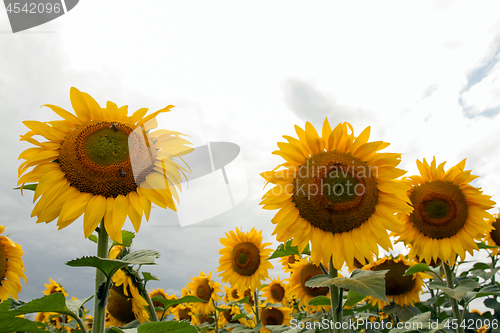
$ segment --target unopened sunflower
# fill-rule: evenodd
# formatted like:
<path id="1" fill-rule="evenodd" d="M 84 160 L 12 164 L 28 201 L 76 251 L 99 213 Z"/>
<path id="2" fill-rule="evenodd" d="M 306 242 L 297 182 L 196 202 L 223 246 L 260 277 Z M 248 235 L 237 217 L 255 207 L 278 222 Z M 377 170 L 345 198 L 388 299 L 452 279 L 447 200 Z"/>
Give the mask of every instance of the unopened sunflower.
<path id="1" fill-rule="evenodd" d="M 270 325 L 290 325 L 291 317 L 291 309 L 287 307 L 279 307 L 281 308 L 273 307 L 264 308 L 261 312 L 261 322 L 263 326 L 259 333 L 268 333 L 272 332 L 265 326 Z"/>
<path id="2" fill-rule="evenodd" d="M 6 236 L 0 236 L 0 302 L 11 297 L 18 300 L 18 294 L 21 290 L 21 286 L 20 279 L 23 279 L 26 285 L 27 279 L 24 273 L 25 270 L 22 258 L 23 252 L 21 246 L 15 243 Z M 4 226 L 0 225 L 0 235 L 6 230 Z"/>
<path id="3" fill-rule="evenodd" d="M 315 276 L 324 274 L 320 267 L 314 263 L 305 259 L 302 259 L 291 265 L 292 271 L 289 284 L 290 284 L 289 289 L 291 296 L 299 302 L 299 307 L 303 306 L 308 307 L 308 302 L 315 297 L 320 296 L 330 296 L 330 289 L 327 287 L 314 288 L 306 286 L 306 282 L 311 278 Z M 327 306 L 322 308 L 328 308 Z M 316 309 L 317 307 L 312 308 Z"/>
<path id="4" fill-rule="evenodd" d="M 217 272 L 223 272 L 218 276 L 222 276 L 222 281 L 227 282 L 233 286 L 237 286 L 241 291 L 248 287 L 254 292 L 261 284 L 261 280 L 268 278 L 268 270 L 273 268 L 272 264 L 267 260 L 273 249 L 265 248 L 272 243 L 262 243 L 262 231 L 258 232 L 253 227 L 249 232 L 245 233 L 237 228 L 235 232 L 231 231 L 226 234 L 226 238 L 221 238 L 220 241 L 225 247 L 219 250 L 221 257 L 219 261 L 220 266 L 218 267 Z"/>
<path id="5" fill-rule="evenodd" d="M 206 275 L 201 271 L 200 276 L 191 278 L 191 282 L 187 286 L 187 287 L 195 297 L 203 300 L 203 302 L 195 303 L 194 306 L 198 308 L 202 314 L 209 314 L 215 311 L 214 302 L 217 302 L 222 298 L 217 294 L 221 292 L 221 285 L 217 282 L 213 282 L 211 278 L 212 272 Z"/>
<path id="6" fill-rule="evenodd" d="M 46 105 L 63 119 L 49 122 L 31 121 L 22 122 L 31 130 L 20 138 L 36 146 L 21 153 L 19 158 L 25 160 L 18 169 L 19 177 L 18 184 L 37 183 L 33 201 L 39 199 L 32 212 L 32 216 L 37 216 L 37 222 L 50 222 L 56 219 L 59 229 L 65 228 L 84 213 L 83 227 L 85 237 L 89 236 L 103 219 L 107 231 L 111 238 L 121 242 L 121 229 L 128 215 L 137 233 L 143 214 L 148 220 L 152 203 L 164 208 L 177 209 L 173 198 L 179 199 L 174 184 L 180 189 L 181 175 L 185 170 L 172 159 L 188 153 L 193 149 L 187 147 L 188 142 L 180 137 L 181 133 L 165 130 L 149 131 L 156 126 L 156 116 L 162 112 L 168 112 L 174 106 L 170 106 L 146 116 L 147 108 L 140 109 L 128 116 L 127 105 L 119 108 L 115 104 L 109 101 L 104 109 L 89 95 L 74 88 L 70 88 L 70 96 L 75 115 L 55 105 Z M 38 134 L 49 141 L 38 141 L 33 137 Z"/>
<path id="7" fill-rule="evenodd" d="M 495 216 L 491 219 L 488 220 L 488 222 L 494 229 L 490 230 L 492 231 L 487 232 L 484 239 L 487 244 L 487 245 L 496 247 L 497 248 L 488 249 L 491 250 L 493 255 L 497 255 L 500 251 L 500 217 L 499 219 L 500 214 L 497 214 L 497 216 Z"/>
<path id="8" fill-rule="evenodd" d="M 413 305 L 419 302 L 419 295 L 422 291 L 424 284 L 422 280 L 424 278 L 430 278 L 430 276 L 424 273 L 420 272 L 408 276 L 404 275 L 407 270 L 417 263 L 405 259 L 402 254 L 398 258 L 386 257 L 363 267 L 363 270 L 377 271 L 384 270 L 388 270 L 385 277 L 386 296 L 389 302 L 393 300 L 395 304 L 402 306 Z M 374 306 L 378 304 L 379 309 L 382 309 L 388 303 L 370 296 L 368 298 Z"/>
<path id="9" fill-rule="evenodd" d="M 267 303 L 280 303 L 284 306 L 288 306 L 290 296 L 288 291 L 289 285 L 285 281 L 281 281 L 279 277 L 275 279 L 271 278 L 271 282 L 266 286 L 262 290 L 263 294 L 262 295 L 266 300 Z"/>
<path id="10" fill-rule="evenodd" d="M 492 215 L 487 212 L 495 203 L 490 196 L 484 195 L 481 190 L 468 184 L 479 176 L 471 175 L 471 171 L 465 171 L 465 159 L 445 172 L 444 167 L 445 162 L 437 165 L 435 157 L 429 166 L 425 159 L 421 162 L 417 160 L 417 166 L 421 174 L 406 178 L 403 182 L 413 186 L 408 194 L 414 209 L 412 213 L 398 215 L 403 222 L 401 231 L 395 234 L 406 244 L 412 244 L 409 254 L 410 258 L 418 257 L 430 263 L 432 259 L 436 262 L 438 258 L 445 262 L 454 263 L 457 254 L 464 260 L 466 251 L 472 255 L 474 249 L 478 249 L 475 239 L 479 240 L 492 230 L 492 226 L 485 221 L 494 219 Z"/>
<path id="11" fill-rule="evenodd" d="M 266 181 L 276 185 L 264 195 L 261 203 L 264 209 L 280 209 L 272 220 L 276 226 L 274 232 L 278 241 L 283 242 L 293 238 L 292 246 L 299 246 L 300 253 L 311 242 L 311 256 L 314 262 L 328 264 L 331 257 L 335 268 L 340 270 L 345 263 L 352 268 L 355 257 L 360 262 L 372 258 L 372 253 L 378 254 L 378 245 L 387 250 L 393 247 L 386 229 L 397 231 L 401 222 L 395 217 L 394 212 L 409 213 L 413 210 L 405 194 L 409 187 L 394 180 L 407 172 L 395 167 L 400 163 L 400 154 L 378 152 L 390 144 L 381 141 L 369 142 L 370 127 L 365 128 L 356 138 L 350 123 L 341 123 L 332 130 L 326 118 L 321 137 L 308 121 L 303 129 L 295 125 L 298 139 L 288 136 L 283 137 L 289 142 L 278 142 L 279 150 L 272 153 L 284 158 L 286 162 L 272 170 L 261 174 Z"/>

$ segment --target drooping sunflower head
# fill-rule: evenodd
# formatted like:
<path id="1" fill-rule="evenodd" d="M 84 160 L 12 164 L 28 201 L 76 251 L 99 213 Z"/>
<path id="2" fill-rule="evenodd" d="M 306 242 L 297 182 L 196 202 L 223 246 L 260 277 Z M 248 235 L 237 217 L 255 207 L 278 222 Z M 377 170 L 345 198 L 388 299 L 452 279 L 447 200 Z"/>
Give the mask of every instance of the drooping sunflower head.
<path id="1" fill-rule="evenodd" d="M 11 240 L 6 236 L 1 236 L 1 234 L 6 230 L 4 226 L 0 225 L 0 297 L 0 302 L 11 297 L 18 300 L 18 294 L 21 290 L 21 286 L 20 279 L 23 279 L 26 285 L 27 279 L 24 273 L 25 269 L 22 259 L 23 252 L 21 246 Z"/>
<path id="2" fill-rule="evenodd" d="M 402 254 L 396 258 L 389 257 L 385 257 L 381 259 L 363 267 L 363 270 L 369 270 L 373 271 L 388 270 L 385 276 L 386 296 L 389 302 L 392 300 L 397 304 L 401 306 L 412 305 L 416 302 L 419 302 L 419 295 L 424 285 L 422 279 L 431 277 L 421 272 L 406 276 L 404 272 L 417 263 L 406 259 Z M 378 304 L 379 310 L 389 303 L 371 297 L 367 297 L 371 302 L 374 305 Z"/>
<path id="3" fill-rule="evenodd" d="M 75 114 L 53 105 L 46 105 L 64 119 L 50 122 L 28 121 L 23 122 L 31 130 L 21 137 L 21 141 L 27 141 L 37 147 L 26 149 L 18 158 L 26 160 L 19 167 L 19 184 L 38 183 L 33 200 L 39 199 L 31 215 L 38 217 L 37 222 L 50 222 L 56 219 L 59 229 L 67 226 L 84 213 L 84 236 L 88 237 L 104 217 L 105 227 L 111 237 L 121 242 L 121 229 L 128 215 L 137 233 L 143 214 L 148 220 L 152 202 L 161 207 L 176 210 L 174 198 L 178 200 L 176 186 L 180 189 L 181 176 L 185 170 L 173 159 L 192 151 L 187 146 L 188 142 L 180 137 L 180 133 L 164 130 L 151 131 L 156 125 L 156 116 L 162 112 L 168 112 L 174 106 L 170 106 L 146 116 L 147 109 L 140 109 L 128 116 L 127 105 L 119 108 L 113 103 L 109 101 L 104 109 L 89 95 L 71 87 L 70 93 L 71 101 Z M 49 141 L 41 142 L 35 139 L 36 135 L 42 136 Z"/>
<path id="4" fill-rule="evenodd" d="M 272 332 L 265 326 L 270 325 L 290 325 L 291 317 L 291 309 L 287 307 L 279 307 L 281 308 L 273 307 L 264 308 L 261 312 L 261 322 L 264 326 L 260 332 L 263 333 L 268 333 Z"/>
<path id="5" fill-rule="evenodd" d="M 493 229 L 486 233 L 485 237 L 484 239 L 487 244 L 487 245 L 497 247 L 490 249 L 493 255 L 497 255 L 500 251 L 500 217 L 499 219 L 500 214 L 497 214 L 497 216 L 494 216 L 493 219 L 489 219 L 488 222 L 491 226 Z"/>
<path id="6" fill-rule="evenodd" d="M 412 209 L 405 194 L 409 186 L 395 181 L 406 172 L 395 167 L 400 163 L 400 154 L 378 153 L 390 144 L 380 141 L 368 142 L 370 131 L 369 126 L 356 137 L 349 123 L 341 123 L 332 130 L 327 119 L 325 119 L 321 137 L 308 121 L 304 129 L 295 126 L 298 139 L 288 136 L 283 137 L 288 141 L 278 143 L 279 150 L 272 153 L 282 157 L 287 161 L 273 170 L 261 174 L 266 181 L 276 185 L 264 195 L 261 203 L 264 209 L 280 209 L 272 220 L 276 226 L 273 234 L 277 234 L 277 241 L 284 242 L 293 238 L 292 246 L 299 246 L 300 253 L 310 241 L 313 262 L 327 264 L 331 256 L 336 269 L 341 269 L 345 262 L 351 268 L 355 258 L 360 262 L 373 257 L 372 253 L 378 254 L 378 245 L 387 250 L 392 247 L 387 230 L 397 231 L 401 222 L 394 216 L 395 212 L 411 213 Z"/>
<path id="7" fill-rule="evenodd" d="M 149 316 L 145 308 L 148 304 L 145 299 L 141 296 L 135 281 L 124 269 L 120 269 L 112 277 L 113 286 L 110 290 L 108 299 L 107 310 L 113 318 L 124 324 L 136 319 L 137 319 L 142 323 L 149 320 Z"/>
<path id="8" fill-rule="evenodd" d="M 43 291 L 43 294 L 48 295 L 58 292 L 62 293 L 64 296 L 68 297 L 68 295 L 62 285 L 55 281 L 51 278 L 49 278 L 50 282 L 49 284 L 44 284 L 47 290 Z"/>
<path id="9" fill-rule="evenodd" d="M 285 281 L 281 281 L 279 277 L 275 279 L 271 278 L 271 282 L 266 286 L 262 290 L 263 294 L 262 295 L 266 300 L 267 303 L 280 303 L 284 306 L 288 306 L 289 298 L 290 300 L 289 290 L 289 286 L 285 279 Z"/>
<path id="10" fill-rule="evenodd" d="M 207 276 L 201 271 L 200 276 L 191 278 L 191 282 L 187 286 L 193 296 L 197 297 L 203 300 L 205 302 L 194 303 L 193 307 L 197 307 L 202 314 L 209 314 L 215 311 L 214 303 L 221 299 L 219 295 L 218 295 L 221 291 L 221 287 L 220 283 L 211 281 L 211 277 L 212 271 Z"/>
<path id="11" fill-rule="evenodd" d="M 472 254 L 473 250 L 478 248 L 475 239 L 480 240 L 485 234 L 493 229 L 484 219 L 493 219 L 492 215 L 487 212 L 495 203 L 479 189 L 468 184 L 478 176 L 471 175 L 471 171 L 464 171 L 465 165 L 465 159 L 445 172 L 444 167 L 445 162 L 437 165 L 435 157 L 429 166 L 425 159 L 421 162 L 417 160 L 420 175 L 412 176 L 402 181 L 412 186 L 408 194 L 414 209 L 412 213 L 398 215 L 403 222 L 401 231 L 395 233 L 404 243 L 412 245 L 409 254 L 410 258 L 418 257 L 428 263 L 439 260 L 454 264 L 457 253 L 464 260 L 466 251 Z"/>
<path id="12" fill-rule="evenodd" d="M 315 297 L 320 296 L 329 296 L 329 288 L 327 287 L 314 288 L 306 286 L 306 282 L 313 277 L 319 275 L 324 274 L 320 267 L 311 261 L 302 259 L 291 265 L 292 271 L 289 284 L 290 284 L 289 289 L 291 296 L 299 302 L 299 307 L 304 306 L 308 306 L 308 302 Z"/>
<path id="13" fill-rule="evenodd" d="M 221 238 L 220 241 L 225 247 L 218 251 L 221 255 L 217 272 L 221 272 L 222 281 L 242 289 L 250 287 L 253 292 L 261 285 L 261 280 L 268 278 L 268 270 L 273 268 L 271 263 L 267 260 L 273 249 L 265 248 L 272 243 L 262 243 L 262 231 L 258 232 L 253 227 L 249 232 L 245 233 L 237 228 L 235 232 L 231 231 L 226 234 L 226 238 Z"/>

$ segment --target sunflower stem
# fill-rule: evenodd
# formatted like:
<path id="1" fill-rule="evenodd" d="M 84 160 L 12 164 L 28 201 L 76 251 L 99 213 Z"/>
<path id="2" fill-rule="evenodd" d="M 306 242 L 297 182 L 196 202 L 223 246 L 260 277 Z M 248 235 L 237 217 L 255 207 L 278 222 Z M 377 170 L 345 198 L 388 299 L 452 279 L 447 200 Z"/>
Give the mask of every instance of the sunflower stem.
<path id="1" fill-rule="evenodd" d="M 339 306 L 340 299 L 339 294 L 339 288 L 334 285 L 330 285 L 330 291 L 331 305 L 334 324 L 334 333 L 343 333 L 342 322 L 342 306 Z M 330 257 L 329 264 L 329 275 L 333 278 L 338 277 L 338 271 L 334 267 L 332 257 Z M 340 328 L 335 328 L 337 327 L 336 322 L 340 323 Z"/>
<path id="2" fill-rule="evenodd" d="M 154 305 L 144 285 L 140 285 L 140 289 L 139 289 L 141 296 L 145 299 L 148 304 L 148 310 L 151 321 L 155 322 L 159 321 L 158 320 Z"/>
<path id="3" fill-rule="evenodd" d="M 256 325 L 260 323 L 259 310 L 258 303 L 259 305 L 258 298 L 258 294 L 257 289 L 254 293 L 254 299 L 255 311 L 256 321 Z"/>
<path id="4" fill-rule="evenodd" d="M 464 328 L 460 327 L 461 321 L 461 317 L 457 301 L 452 297 L 448 295 L 448 297 L 452 306 L 452 309 L 454 317 L 457 321 L 458 323 L 457 332 L 460 333 L 464 333 L 463 329 Z M 442 266 L 445 272 L 447 284 L 448 288 L 454 289 L 454 279 L 453 272 L 449 265 L 444 262 L 443 261 Z"/>
<path id="5" fill-rule="evenodd" d="M 215 310 L 215 332 L 218 333 L 218 313 L 217 306 L 214 300 L 212 298 L 212 302 L 214 306 Z"/>
<path id="6" fill-rule="evenodd" d="M 95 290 L 95 294 L 93 326 L 92 333 L 103 333 L 105 325 L 105 314 L 107 295 L 107 289 L 103 288 L 104 285 L 106 285 L 106 277 L 103 272 L 96 268 Z M 108 258 L 108 236 L 104 224 L 104 219 L 102 219 L 99 227 L 97 230 L 98 236 L 97 249 L 97 257 L 102 258 Z"/>

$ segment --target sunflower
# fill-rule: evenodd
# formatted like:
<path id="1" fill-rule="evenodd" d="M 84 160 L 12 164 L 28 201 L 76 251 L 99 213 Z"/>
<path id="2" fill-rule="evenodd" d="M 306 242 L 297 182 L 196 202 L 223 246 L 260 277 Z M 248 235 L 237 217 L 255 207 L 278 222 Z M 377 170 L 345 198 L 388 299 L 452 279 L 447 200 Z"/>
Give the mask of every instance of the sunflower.
<path id="1" fill-rule="evenodd" d="M 110 290 L 109 294 L 107 308 L 112 318 L 123 324 L 116 326 L 121 326 L 133 320 L 138 319 L 142 323 L 149 320 L 149 315 L 145 308 L 148 304 L 141 295 L 133 279 L 124 269 L 120 269 L 113 275 L 112 279 L 113 285 Z"/>
<path id="2" fill-rule="evenodd" d="M 428 263 L 433 259 L 436 263 L 438 258 L 445 262 L 454 263 L 457 254 L 464 260 L 466 251 L 472 255 L 474 249 L 478 249 L 475 239 L 481 240 L 485 234 L 493 229 L 491 225 L 487 223 L 484 219 L 494 219 L 492 215 L 487 212 L 495 203 L 478 188 L 473 187 L 468 183 L 479 177 L 471 175 L 471 171 L 464 171 L 465 165 L 465 159 L 445 172 L 444 167 L 445 161 L 438 166 L 434 157 L 430 165 L 423 158 L 423 162 L 417 161 L 417 166 L 420 172 L 420 176 L 416 175 L 401 181 L 413 186 L 408 194 L 415 211 L 410 214 L 400 214 L 399 217 L 403 222 L 401 231 L 394 233 L 406 244 L 412 244 L 409 254 L 410 258 L 418 257 Z"/>
<path id="3" fill-rule="evenodd" d="M 289 325 L 291 320 L 291 309 L 286 307 L 269 307 L 265 308 L 261 311 L 261 322 L 263 326 L 260 331 L 260 333 L 268 333 L 272 332 L 265 326 L 267 325 Z"/>
<path id="4" fill-rule="evenodd" d="M 241 324 L 245 326 L 250 327 L 249 321 L 243 317 L 239 317 L 237 320 L 233 318 L 241 314 L 240 308 L 236 305 L 229 306 L 223 305 L 218 308 L 221 309 L 218 319 L 219 323 L 219 328 L 223 328 L 227 324 Z M 230 332 L 234 329 L 232 328 L 225 328 Z"/>
<path id="5" fill-rule="evenodd" d="M 23 253 L 21 245 L 15 243 L 6 236 L 0 236 L 0 302 L 11 297 L 18 300 L 18 294 L 21 290 L 21 286 L 20 279 L 23 279 L 26 286 L 27 279 L 24 273 L 25 270 L 22 258 Z M 4 226 L 0 225 L 0 235 L 4 232 L 5 228 Z"/>
<path id="6" fill-rule="evenodd" d="M 497 255 L 500 251 L 500 213 L 492 218 L 488 220 L 488 222 L 493 228 L 488 234 L 487 232 L 484 238 L 484 239 L 487 244 L 487 245 L 497 247 L 490 249 L 493 255 Z"/>
<path id="7" fill-rule="evenodd" d="M 48 295 L 58 292 L 62 293 L 64 296 L 68 297 L 68 295 L 62 285 L 55 281 L 51 278 L 49 278 L 50 283 L 48 284 L 44 284 L 47 290 L 43 291 L 43 294 Z"/>
<path id="8" fill-rule="evenodd" d="M 195 297 L 201 298 L 204 302 L 195 303 L 194 306 L 198 308 L 202 314 L 208 314 L 214 312 L 215 310 L 214 302 L 217 302 L 222 298 L 217 294 L 221 292 L 221 287 L 220 283 L 211 281 L 212 272 L 209 273 L 207 277 L 201 270 L 200 276 L 191 278 L 191 282 L 187 284 L 187 287 Z"/>
<path id="9" fill-rule="evenodd" d="M 195 311 L 192 306 L 192 303 L 183 303 L 185 304 L 180 304 L 171 310 L 171 312 L 176 320 L 179 321 L 188 320 L 186 321 L 192 322 L 195 317 Z"/>
<path id="10" fill-rule="evenodd" d="M 72 87 L 69 94 L 75 115 L 55 105 L 45 105 L 64 119 L 49 122 L 29 121 L 22 122 L 31 130 L 20 138 L 36 146 L 21 153 L 18 159 L 24 159 L 18 170 L 20 179 L 17 184 L 37 183 L 33 201 L 39 199 L 32 212 L 32 216 L 37 216 L 37 222 L 51 222 L 57 218 L 58 229 L 65 228 L 84 213 L 83 227 L 85 237 L 89 236 L 103 219 L 107 231 L 111 238 L 121 242 L 121 229 L 128 215 L 136 232 L 139 230 L 143 214 L 148 220 L 152 203 L 164 208 L 177 209 L 173 198 L 179 201 L 175 186 L 180 189 L 180 179 L 186 170 L 172 159 L 188 153 L 192 150 L 186 146 L 189 142 L 181 138 L 180 133 L 166 130 L 149 131 L 157 126 L 155 117 L 162 112 L 168 112 L 174 106 L 170 106 L 146 116 L 147 108 L 140 109 L 128 116 L 127 105 L 119 108 L 113 102 L 107 102 L 106 108 L 102 108 L 91 96 Z M 38 134 L 49 141 L 40 142 L 32 137 Z"/>
<path id="11" fill-rule="evenodd" d="M 304 259 L 302 259 L 291 265 L 292 271 L 289 284 L 290 284 L 289 288 L 291 296 L 295 298 L 299 303 L 299 307 L 308 306 L 308 302 L 315 297 L 320 296 L 328 296 L 329 298 L 330 291 L 328 287 L 313 288 L 306 286 L 306 282 L 311 278 L 315 276 L 324 274 L 320 267 L 311 261 Z"/>
<path id="12" fill-rule="evenodd" d="M 271 278 L 271 282 L 266 286 L 262 288 L 263 296 L 266 300 L 267 303 L 280 303 L 284 306 L 288 306 L 289 297 L 288 285 L 285 281 L 281 281 L 279 277 L 275 279 Z"/>
<path id="13" fill-rule="evenodd" d="M 280 209 L 272 220 L 276 226 L 274 232 L 278 241 L 283 242 L 293 238 L 292 246 L 298 246 L 300 253 L 311 241 L 311 256 L 314 262 L 327 264 L 332 257 L 335 269 L 341 269 L 345 261 L 349 267 L 353 266 L 354 258 L 361 262 L 372 257 L 372 253 L 378 254 L 378 245 L 387 250 L 393 247 L 386 229 L 397 231 L 401 222 L 394 216 L 395 212 L 411 213 L 412 209 L 405 194 L 409 187 L 394 180 L 407 172 L 395 167 L 400 163 L 400 154 L 378 152 L 390 144 L 381 141 L 369 142 L 370 126 L 363 130 L 358 137 L 354 136 L 350 123 L 341 123 L 332 130 L 327 119 L 325 119 L 321 138 L 310 122 L 306 122 L 305 129 L 295 126 L 299 140 L 289 136 L 284 136 L 288 143 L 278 142 L 279 150 L 272 153 L 284 158 L 286 162 L 272 170 L 260 174 L 266 181 L 276 185 L 263 196 L 261 203 L 264 209 Z"/>
<path id="14" fill-rule="evenodd" d="M 414 305 L 414 302 L 419 302 L 419 293 L 421 292 L 424 285 L 422 279 L 426 278 L 430 278 L 430 276 L 421 272 L 416 273 L 410 276 L 405 276 L 405 271 L 417 263 L 405 259 L 404 255 L 400 255 L 398 258 L 386 257 L 371 263 L 363 267 L 363 270 L 375 271 L 384 270 L 388 270 L 385 276 L 386 296 L 389 302 L 393 300 L 395 304 L 402 306 L 409 305 Z M 367 299 L 371 301 L 372 305 L 378 304 L 379 309 L 382 309 L 388 303 L 369 296 Z"/>
<path id="15" fill-rule="evenodd" d="M 176 295 L 172 295 L 176 298 L 173 298 L 167 294 L 165 292 L 163 288 L 161 289 L 154 289 L 149 293 L 149 297 L 152 299 L 154 297 L 160 297 L 166 299 L 166 300 L 171 299 L 177 299 Z M 169 314 L 168 308 L 167 311 L 160 310 L 156 310 L 156 313 L 158 320 L 161 320 L 163 314 L 165 313 L 165 316 Z M 158 301 L 152 301 L 154 307 L 157 308 L 162 308 L 164 307 L 163 303 L 162 303 Z"/>
<path id="16" fill-rule="evenodd" d="M 261 284 L 261 280 L 268 278 L 268 269 L 273 269 L 273 265 L 267 260 L 273 249 L 265 248 L 272 243 L 262 243 L 262 231 L 258 232 L 253 227 L 249 232 L 245 233 L 237 228 L 235 232 L 231 231 L 226 234 L 226 238 L 221 238 L 220 241 L 225 247 L 218 251 L 221 255 L 217 272 L 223 272 L 218 276 L 222 276 L 222 282 L 228 282 L 232 286 L 236 286 L 240 289 L 250 288 L 253 293 Z"/>
<path id="17" fill-rule="evenodd" d="M 227 302 L 237 301 L 243 298 L 244 297 L 239 294 L 239 291 L 237 287 L 229 287 L 225 285 L 224 288 L 225 295 L 224 298 L 224 302 L 229 303 Z"/>
<path id="18" fill-rule="evenodd" d="M 280 258 L 279 261 L 282 264 L 284 272 L 287 273 L 291 271 L 291 267 L 290 265 L 294 263 L 300 259 L 301 257 L 298 255 L 292 254 L 294 255 L 285 256 Z"/>

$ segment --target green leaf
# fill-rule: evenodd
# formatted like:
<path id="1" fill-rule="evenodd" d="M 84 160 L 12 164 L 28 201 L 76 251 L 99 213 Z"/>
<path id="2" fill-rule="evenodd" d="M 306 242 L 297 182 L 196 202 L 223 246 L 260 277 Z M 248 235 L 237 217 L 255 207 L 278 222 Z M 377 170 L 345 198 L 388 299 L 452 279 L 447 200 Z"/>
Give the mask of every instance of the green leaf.
<path id="1" fill-rule="evenodd" d="M 371 296 L 386 302 L 387 300 L 385 293 L 385 275 L 388 270 L 372 271 L 368 271 L 357 269 L 353 271 L 353 272 L 350 278 L 337 277 L 333 278 L 326 275 L 320 275 L 313 277 L 306 282 L 306 286 L 311 287 L 325 287 L 333 285 L 354 291 L 365 296 Z"/>
<path id="2" fill-rule="evenodd" d="M 89 240 L 95 243 L 99 242 L 98 241 L 98 239 L 96 235 L 92 234 L 88 237 Z"/>
<path id="3" fill-rule="evenodd" d="M 152 275 L 148 272 L 142 272 L 142 273 L 144 280 L 144 284 L 145 284 L 149 281 L 153 280 L 158 281 L 160 281 L 161 280 L 157 277 Z"/>
<path id="4" fill-rule="evenodd" d="M 233 301 L 226 303 L 226 305 L 231 306 L 229 305 L 238 304 L 246 304 L 253 305 L 250 302 L 250 296 L 247 296 L 243 298 L 242 299 Z"/>
<path id="5" fill-rule="evenodd" d="M 173 333 L 197 333 L 196 327 L 189 325 L 191 324 L 184 322 L 180 322 L 170 321 L 168 322 L 147 322 L 139 326 L 137 332 L 140 333 L 162 333 L 166 332 Z"/>
<path id="6" fill-rule="evenodd" d="M 475 270 L 481 269 L 479 270 L 490 269 L 491 267 L 491 266 L 485 263 L 479 262 L 474 264 L 472 269 L 470 269 L 472 270 L 470 271 Z"/>
<path id="7" fill-rule="evenodd" d="M 55 312 L 73 316 L 75 316 L 75 314 L 67 308 L 66 303 L 65 296 L 61 293 L 54 293 L 31 301 L 15 309 L 5 312 L 0 312 L 0 318 L 15 317 L 15 316 L 38 312 Z"/>
<path id="8" fill-rule="evenodd" d="M 407 321 L 411 319 L 413 317 L 418 314 L 420 314 L 420 310 L 419 309 L 415 307 L 409 306 L 402 307 L 394 303 L 392 303 L 383 308 L 383 311 L 388 314 L 395 314 L 399 320 Z"/>
<path id="9" fill-rule="evenodd" d="M 308 305 L 316 306 L 321 305 L 331 305 L 331 301 L 329 297 L 323 296 L 316 296 L 308 302 Z"/>
<path id="10" fill-rule="evenodd" d="M 36 184 L 28 184 L 24 185 L 23 190 L 28 190 L 35 191 L 38 184 L 39 183 L 34 183 Z M 19 190 L 21 189 L 20 185 L 19 187 L 14 188 L 14 190 Z"/>
<path id="11" fill-rule="evenodd" d="M 460 301 L 464 296 L 467 292 L 470 292 L 477 288 L 481 287 L 481 285 L 476 281 L 472 279 L 466 279 L 462 281 L 455 287 L 455 298 Z"/>
<path id="12" fill-rule="evenodd" d="M 499 287 L 496 285 L 489 285 L 485 287 L 479 290 L 480 291 L 476 294 L 476 298 L 481 297 L 483 297 L 493 295 L 498 295 L 498 294 L 500 291 Z"/>
<path id="13" fill-rule="evenodd" d="M 36 322 L 27 319 L 14 317 L 6 317 L 4 318 L 0 318 L 0 333 L 24 332 L 46 332 L 45 330 L 41 330 L 37 325 Z"/>
<path id="14" fill-rule="evenodd" d="M 499 248 L 495 246 L 491 246 L 486 244 L 482 242 L 476 242 L 477 245 L 479 249 L 490 249 Z"/>
<path id="15" fill-rule="evenodd" d="M 445 324 L 444 322 L 438 324 L 434 319 L 431 319 L 431 312 L 427 312 L 419 314 L 414 316 L 406 322 L 404 326 L 406 326 L 409 328 L 396 328 L 389 331 L 389 333 L 399 333 L 412 332 L 416 331 L 422 333 L 433 333 L 443 329 Z"/>
<path id="16" fill-rule="evenodd" d="M 292 240 L 288 240 L 285 244 L 280 244 L 277 248 L 276 250 L 267 260 L 293 255 L 300 255 L 299 251 L 297 246 L 291 247 Z M 303 252 L 303 254 L 310 255 L 309 245 L 307 245 Z"/>
<path id="17" fill-rule="evenodd" d="M 206 302 L 194 296 L 190 295 L 189 295 L 176 300 L 168 300 L 163 297 L 159 296 L 154 296 L 151 301 L 154 301 L 162 303 L 165 310 L 170 307 L 176 305 L 184 303 L 191 303 Z"/>
<path id="18" fill-rule="evenodd" d="M 126 247 L 130 247 L 132 244 L 133 239 L 135 238 L 135 234 L 132 232 L 126 230 L 122 230 L 122 243 L 120 243 L 115 240 L 114 240 L 109 248 L 110 250 L 113 246 L 118 245 L 124 246 Z"/>
<path id="19" fill-rule="evenodd" d="M 431 268 L 425 263 L 420 263 L 414 265 L 407 270 L 406 271 L 405 275 L 407 276 L 412 275 L 419 272 L 423 272 L 430 271 L 432 272 Z"/>
<path id="20" fill-rule="evenodd" d="M 492 309 L 496 311 L 500 311 L 500 304 L 496 299 L 492 298 L 488 298 L 484 300 L 483 304 L 487 307 Z"/>
<path id="21" fill-rule="evenodd" d="M 93 295 L 84 299 L 80 299 L 72 300 L 66 302 L 66 306 L 67 306 L 69 310 L 76 314 L 79 314 L 79 311 L 80 309 L 83 305 L 94 297 L 94 295 Z M 82 317 L 84 316 L 79 316 Z"/>
<path id="22" fill-rule="evenodd" d="M 349 290 L 347 297 L 347 298 L 345 301 L 344 306 L 353 306 L 364 299 L 366 296 L 363 295 L 352 290 Z"/>
<path id="23" fill-rule="evenodd" d="M 121 259 L 114 259 L 100 258 L 95 256 L 78 258 L 67 262 L 66 265 L 73 267 L 92 267 L 99 268 L 109 279 L 119 268 L 129 265 L 155 265 L 154 260 L 159 257 L 159 252 L 152 250 L 139 250 L 130 253 Z"/>

